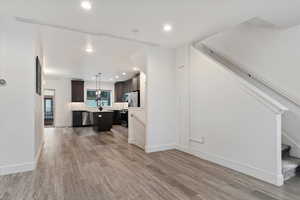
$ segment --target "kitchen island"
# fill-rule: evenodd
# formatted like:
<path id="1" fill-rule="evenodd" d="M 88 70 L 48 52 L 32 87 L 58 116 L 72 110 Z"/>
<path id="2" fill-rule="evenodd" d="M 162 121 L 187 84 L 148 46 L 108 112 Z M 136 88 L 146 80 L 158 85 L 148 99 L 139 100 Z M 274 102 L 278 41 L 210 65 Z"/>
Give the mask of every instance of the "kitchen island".
<path id="1" fill-rule="evenodd" d="M 104 110 L 102 111 L 98 111 L 92 112 L 93 118 L 93 124 L 94 130 L 98 132 L 109 131 L 111 130 L 113 123 L 113 118 L 114 112 L 112 111 Z"/>

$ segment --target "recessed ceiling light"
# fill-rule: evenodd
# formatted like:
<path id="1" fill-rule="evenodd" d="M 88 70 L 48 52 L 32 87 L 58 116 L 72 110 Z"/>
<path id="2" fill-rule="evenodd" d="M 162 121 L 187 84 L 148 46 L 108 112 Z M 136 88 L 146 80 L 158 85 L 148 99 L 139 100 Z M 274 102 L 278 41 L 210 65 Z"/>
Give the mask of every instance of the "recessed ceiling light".
<path id="1" fill-rule="evenodd" d="M 117 79 L 120 77 L 117 75 L 114 77 Z"/>
<path id="2" fill-rule="evenodd" d="M 91 10 L 92 6 L 91 2 L 87 0 L 85 0 L 81 2 L 81 7 L 86 10 Z"/>
<path id="3" fill-rule="evenodd" d="M 121 74 L 125 76 L 127 74 L 124 72 Z"/>
<path id="4" fill-rule="evenodd" d="M 132 69 L 135 71 L 139 71 L 139 68 L 135 67 Z"/>
<path id="5" fill-rule="evenodd" d="M 171 24 L 165 24 L 163 25 L 163 29 L 165 32 L 169 32 L 173 30 L 173 28 Z"/>
<path id="6" fill-rule="evenodd" d="M 87 47 L 85 51 L 88 53 L 92 53 L 94 51 L 92 47 Z"/>

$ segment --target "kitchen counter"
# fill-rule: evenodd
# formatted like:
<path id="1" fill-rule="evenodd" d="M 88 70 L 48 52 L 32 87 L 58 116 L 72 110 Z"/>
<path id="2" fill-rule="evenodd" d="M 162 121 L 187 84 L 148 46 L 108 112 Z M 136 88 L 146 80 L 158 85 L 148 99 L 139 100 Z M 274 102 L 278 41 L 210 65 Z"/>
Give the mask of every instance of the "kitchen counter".
<path id="1" fill-rule="evenodd" d="M 104 110 L 100 111 L 97 109 L 78 109 L 74 110 L 71 111 L 77 112 L 75 111 L 79 112 L 93 112 L 91 113 L 98 112 L 113 112 L 113 110 Z"/>
<path id="2" fill-rule="evenodd" d="M 103 110 L 101 111 L 91 111 L 94 113 L 100 113 L 111 112 L 115 112 L 112 110 Z"/>

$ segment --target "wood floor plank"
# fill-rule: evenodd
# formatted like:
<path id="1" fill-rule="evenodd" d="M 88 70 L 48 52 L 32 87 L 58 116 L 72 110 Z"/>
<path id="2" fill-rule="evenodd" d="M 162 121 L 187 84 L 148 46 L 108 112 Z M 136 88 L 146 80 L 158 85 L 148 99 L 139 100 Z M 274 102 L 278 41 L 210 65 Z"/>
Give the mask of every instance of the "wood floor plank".
<path id="1" fill-rule="evenodd" d="M 277 187 L 229 169 L 198 158 L 194 156 L 175 150 L 147 154 L 141 149 L 127 143 L 128 132 L 124 127 L 115 126 L 112 132 L 97 134 L 90 128 L 47 128 L 45 132 L 45 144 L 36 171 L 4 176 L 0 176 L 0 200 L 170 200 L 295 200 L 300 199 L 300 178 L 296 177 L 287 182 L 283 187 Z"/>

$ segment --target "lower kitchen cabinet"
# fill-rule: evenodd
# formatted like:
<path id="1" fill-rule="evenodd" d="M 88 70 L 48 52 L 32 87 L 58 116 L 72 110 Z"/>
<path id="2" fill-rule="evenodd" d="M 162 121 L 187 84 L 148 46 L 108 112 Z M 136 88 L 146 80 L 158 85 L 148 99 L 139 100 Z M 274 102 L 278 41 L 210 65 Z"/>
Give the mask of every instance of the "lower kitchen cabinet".
<path id="1" fill-rule="evenodd" d="M 113 124 L 116 125 L 120 125 L 121 123 L 121 115 L 120 110 L 114 110 L 113 120 Z"/>
<path id="2" fill-rule="evenodd" d="M 94 130 L 98 132 L 105 131 L 110 131 L 112 127 L 113 123 L 113 118 L 114 112 L 110 111 L 111 112 L 93 112 L 93 118 L 94 126 Z"/>
<path id="3" fill-rule="evenodd" d="M 75 127 L 82 127 L 91 126 L 92 124 L 92 117 L 91 112 L 87 111 L 72 111 L 72 126 Z"/>
<path id="4" fill-rule="evenodd" d="M 72 114 L 72 126 L 75 127 L 82 127 L 82 111 L 73 111 Z"/>

